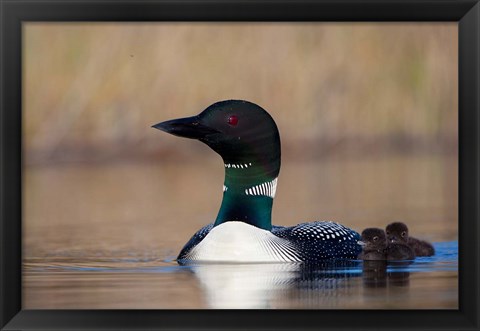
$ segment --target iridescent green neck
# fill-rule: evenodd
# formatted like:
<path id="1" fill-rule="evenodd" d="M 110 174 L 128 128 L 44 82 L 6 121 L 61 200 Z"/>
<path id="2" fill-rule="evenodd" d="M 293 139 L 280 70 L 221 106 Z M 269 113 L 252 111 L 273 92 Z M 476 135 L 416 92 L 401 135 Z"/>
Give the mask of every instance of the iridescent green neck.
<path id="1" fill-rule="evenodd" d="M 266 230 L 271 230 L 272 225 L 271 216 L 273 201 L 276 192 L 277 178 L 280 165 L 278 161 L 269 171 L 264 167 L 261 168 L 254 163 L 247 162 L 239 163 L 225 163 L 225 177 L 222 203 L 214 225 L 215 226 L 228 221 L 241 221 Z"/>

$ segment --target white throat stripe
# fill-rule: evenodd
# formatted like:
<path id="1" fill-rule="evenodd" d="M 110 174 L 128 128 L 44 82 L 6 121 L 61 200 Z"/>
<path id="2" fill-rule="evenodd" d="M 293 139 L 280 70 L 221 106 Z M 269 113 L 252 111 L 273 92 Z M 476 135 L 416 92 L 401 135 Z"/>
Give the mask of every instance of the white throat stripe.
<path id="1" fill-rule="evenodd" d="M 248 195 L 262 195 L 267 196 L 273 198 L 275 197 L 277 185 L 277 179 L 279 178 L 276 178 L 271 181 L 262 183 L 253 187 L 245 189 L 245 194 Z"/>
<path id="2" fill-rule="evenodd" d="M 245 169 L 250 167 L 251 165 L 252 167 L 252 163 L 247 163 L 249 164 L 244 163 L 246 164 L 224 164 L 225 168 L 230 168 L 241 169 Z"/>

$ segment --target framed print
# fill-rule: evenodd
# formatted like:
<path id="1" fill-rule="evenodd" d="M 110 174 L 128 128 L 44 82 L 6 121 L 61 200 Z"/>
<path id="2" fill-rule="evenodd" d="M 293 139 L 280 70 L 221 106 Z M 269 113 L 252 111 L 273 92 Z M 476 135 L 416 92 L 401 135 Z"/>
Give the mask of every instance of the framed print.
<path id="1" fill-rule="evenodd" d="M 479 8 L 478 1 L 378 2 L 256 2 L 244 1 L 212 2 L 46 1 L 22 2 L 2 0 L 1 191 L 1 324 L 2 330 L 37 329 L 318 329 L 362 328 L 367 329 L 479 329 L 478 296 L 478 214 Z"/>

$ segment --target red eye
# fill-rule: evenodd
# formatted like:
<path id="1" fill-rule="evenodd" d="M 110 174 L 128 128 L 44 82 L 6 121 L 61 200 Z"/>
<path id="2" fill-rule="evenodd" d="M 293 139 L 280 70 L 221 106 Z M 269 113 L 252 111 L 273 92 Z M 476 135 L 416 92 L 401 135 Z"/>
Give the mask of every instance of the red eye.
<path id="1" fill-rule="evenodd" d="M 238 117 L 235 115 L 231 115 L 228 119 L 228 124 L 232 126 L 236 126 L 238 123 Z"/>

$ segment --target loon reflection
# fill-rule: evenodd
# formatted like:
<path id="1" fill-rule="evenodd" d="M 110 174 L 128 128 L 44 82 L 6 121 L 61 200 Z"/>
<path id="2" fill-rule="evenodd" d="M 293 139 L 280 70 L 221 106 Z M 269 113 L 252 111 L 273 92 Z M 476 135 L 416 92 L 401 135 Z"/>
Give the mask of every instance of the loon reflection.
<path id="1" fill-rule="evenodd" d="M 397 270 L 396 263 L 387 263 L 383 261 L 368 261 L 347 260 L 343 261 L 329 261 L 319 264 L 291 263 L 246 264 L 208 263 L 190 263 L 186 264 L 197 279 L 205 294 L 206 303 L 209 308 L 220 309 L 283 309 L 282 302 L 289 302 L 290 308 L 292 303 L 298 302 L 298 308 L 318 307 L 325 308 L 347 308 L 339 306 L 339 302 L 346 302 L 342 298 L 347 299 L 359 290 L 358 282 L 362 282 L 365 289 L 374 288 L 386 288 L 390 286 L 409 286 L 409 272 Z"/>
<path id="2" fill-rule="evenodd" d="M 210 308 L 223 309 L 281 308 L 282 297 L 292 300 L 309 292 L 315 291 L 319 297 L 328 298 L 334 296 L 348 296 L 350 289 L 355 287 L 351 284 L 352 279 L 362 277 L 361 261 L 343 261 L 339 262 L 326 262 L 319 264 L 287 263 L 251 264 L 215 264 L 211 263 L 205 264 L 187 264 L 198 280 L 206 295 L 207 304 Z"/>

